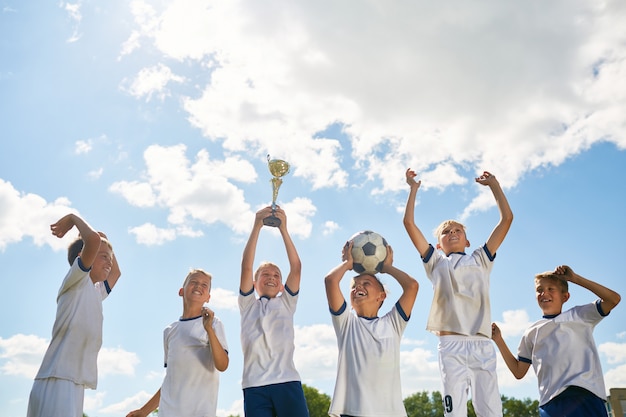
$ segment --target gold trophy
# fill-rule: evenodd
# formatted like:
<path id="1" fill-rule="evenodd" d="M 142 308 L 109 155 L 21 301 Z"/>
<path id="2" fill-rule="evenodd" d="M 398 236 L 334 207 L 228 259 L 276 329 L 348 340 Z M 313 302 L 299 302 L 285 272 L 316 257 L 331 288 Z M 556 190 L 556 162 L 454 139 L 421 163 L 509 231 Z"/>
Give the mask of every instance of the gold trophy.
<path id="1" fill-rule="evenodd" d="M 281 220 L 275 216 L 275 211 L 277 207 L 276 202 L 279 188 L 282 184 L 282 177 L 288 173 L 290 168 L 289 163 L 283 160 L 275 159 L 270 159 L 269 153 L 267 156 L 269 170 L 273 177 L 270 181 L 272 185 L 273 196 L 271 205 L 272 209 L 272 214 L 263 220 L 264 225 L 275 227 L 280 226 Z"/>

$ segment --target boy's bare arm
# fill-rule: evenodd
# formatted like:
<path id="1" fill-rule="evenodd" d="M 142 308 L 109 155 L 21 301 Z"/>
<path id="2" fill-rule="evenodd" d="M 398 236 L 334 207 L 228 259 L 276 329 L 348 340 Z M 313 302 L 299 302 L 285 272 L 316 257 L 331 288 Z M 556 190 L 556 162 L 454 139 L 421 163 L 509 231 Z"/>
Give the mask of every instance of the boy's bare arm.
<path id="1" fill-rule="evenodd" d="M 391 275 L 400 285 L 403 291 L 398 301 L 404 312 L 408 317 L 410 315 L 418 292 L 419 286 L 416 280 L 405 272 L 393 266 L 393 252 L 391 246 L 387 246 L 387 256 L 383 265 L 382 272 Z"/>
<path id="2" fill-rule="evenodd" d="M 341 291 L 340 282 L 347 271 L 353 269 L 353 262 L 351 253 L 352 247 L 352 242 L 348 242 L 344 247 L 342 251 L 342 262 L 330 271 L 325 278 L 325 286 L 328 303 L 329 306 L 332 311 L 338 311 L 346 301 Z"/>
<path id="3" fill-rule="evenodd" d="M 100 234 L 78 215 L 74 214 L 69 214 L 64 216 L 55 223 L 50 226 L 52 234 L 59 238 L 64 237 L 67 232 L 76 226 L 83 241 L 83 247 L 80 254 L 82 265 L 86 268 L 91 268 L 99 250 L 101 239 Z"/>
<path id="4" fill-rule="evenodd" d="M 266 207 L 256 213 L 253 227 L 243 253 L 240 280 L 240 291 L 246 294 L 253 290 L 254 287 L 253 282 L 253 267 L 257 244 L 260 231 L 263 226 L 263 219 L 271 214 L 271 207 Z"/>
<path id="5" fill-rule="evenodd" d="M 429 249 L 429 243 L 415 223 L 414 218 L 414 211 L 417 192 L 421 184 L 421 181 L 415 181 L 416 173 L 410 169 L 407 169 L 406 174 L 406 182 L 410 187 L 410 191 L 407 199 L 403 221 L 404 226 L 410 238 L 420 255 L 420 256 L 424 257 L 427 253 Z"/>
<path id="6" fill-rule="evenodd" d="M 159 404 L 160 400 L 160 393 L 161 389 L 159 389 L 144 406 L 137 410 L 132 411 L 128 413 L 126 417 L 146 417 L 155 410 L 156 410 Z"/>
<path id="7" fill-rule="evenodd" d="M 214 313 L 211 309 L 204 307 L 203 310 L 203 324 L 208 336 L 208 341 L 211 348 L 212 355 L 214 364 L 216 369 L 221 372 L 225 371 L 228 367 L 229 363 L 229 358 L 227 353 L 221 344 L 213 328 Z"/>
<path id="8" fill-rule="evenodd" d="M 529 363 L 520 361 L 512 354 L 501 334 L 499 327 L 494 323 L 492 323 L 492 337 L 502 356 L 507 366 L 517 380 L 525 376 L 530 366 Z"/>
<path id="9" fill-rule="evenodd" d="M 500 218 L 498 223 L 487 240 L 486 244 L 491 254 L 495 254 L 507 235 L 513 220 L 513 214 L 507 199 L 500 185 L 495 176 L 486 171 L 480 176 L 474 180 L 480 184 L 489 186 L 494 196 L 500 214 Z"/>
<path id="10" fill-rule="evenodd" d="M 609 314 L 612 309 L 621 301 L 621 296 L 616 292 L 598 283 L 588 279 L 576 273 L 567 265 L 560 265 L 555 270 L 555 274 L 562 275 L 564 279 L 580 286 L 592 292 L 601 299 L 601 307 L 604 314 Z"/>
<path id="11" fill-rule="evenodd" d="M 287 224 L 287 218 L 285 212 L 280 207 L 276 207 L 275 214 L 281 221 L 279 228 L 285 246 L 290 268 L 285 283 L 289 290 L 295 293 L 299 291 L 301 278 L 301 261 L 294 243 L 288 231 Z"/>

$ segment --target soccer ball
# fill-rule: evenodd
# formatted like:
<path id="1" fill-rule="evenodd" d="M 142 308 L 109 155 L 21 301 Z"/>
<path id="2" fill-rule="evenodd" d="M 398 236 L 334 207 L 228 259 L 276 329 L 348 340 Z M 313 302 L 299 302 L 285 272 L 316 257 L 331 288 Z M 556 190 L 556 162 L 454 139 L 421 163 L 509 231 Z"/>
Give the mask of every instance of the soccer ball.
<path id="1" fill-rule="evenodd" d="M 384 237 L 377 233 L 369 230 L 365 230 L 355 234 L 348 240 L 353 242 L 352 252 L 353 262 L 353 270 L 360 274 L 375 274 L 382 271 L 383 263 L 387 255 L 387 242 Z"/>

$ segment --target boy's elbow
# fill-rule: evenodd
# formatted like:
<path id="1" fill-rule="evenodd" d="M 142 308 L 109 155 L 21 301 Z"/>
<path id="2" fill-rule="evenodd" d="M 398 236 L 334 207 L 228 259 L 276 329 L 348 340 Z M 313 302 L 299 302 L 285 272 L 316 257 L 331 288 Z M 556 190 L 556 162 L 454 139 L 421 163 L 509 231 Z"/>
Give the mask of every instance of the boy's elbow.
<path id="1" fill-rule="evenodd" d="M 225 359 L 215 364 L 216 369 L 221 372 L 223 372 L 228 368 L 229 364 L 229 358 L 227 354 L 225 358 Z"/>
<path id="2" fill-rule="evenodd" d="M 613 307 L 617 306 L 619 304 L 621 300 L 621 296 L 620 294 L 615 292 L 615 297 L 614 295 L 612 302 L 613 300 Z"/>

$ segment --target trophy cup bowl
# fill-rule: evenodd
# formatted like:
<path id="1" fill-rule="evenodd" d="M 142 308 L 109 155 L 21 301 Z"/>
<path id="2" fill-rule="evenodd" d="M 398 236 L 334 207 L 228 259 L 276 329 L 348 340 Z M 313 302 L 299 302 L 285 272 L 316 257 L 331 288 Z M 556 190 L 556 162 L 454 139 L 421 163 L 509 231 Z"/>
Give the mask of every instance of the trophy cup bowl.
<path id="1" fill-rule="evenodd" d="M 270 181 L 272 185 L 272 214 L 263 220 L 264 225 L 272 227 L 279 227 L 281 224 L 281 220 L 275 216 L 276 204 L 279 189 L 282 184 L 282 177 L 286 175 L 289 171 L 290 167 L 289 163 L 283 160 L 277 159 L 270 159 L 269 153 L 267 156 L 269 170 L 273 177 Z"/>

